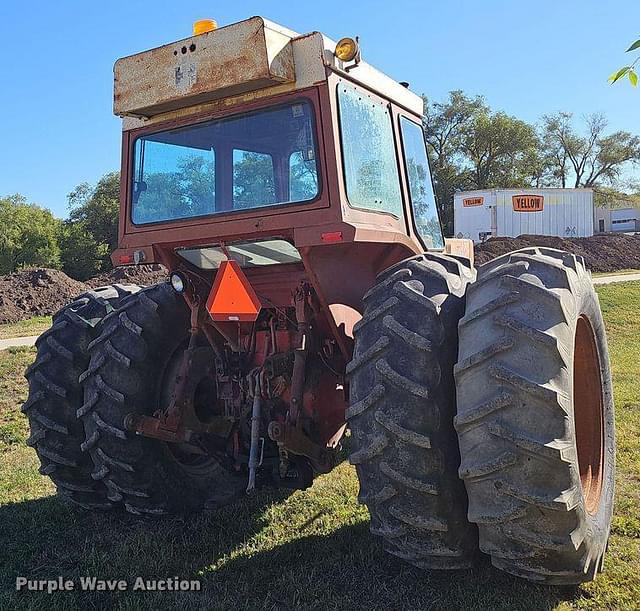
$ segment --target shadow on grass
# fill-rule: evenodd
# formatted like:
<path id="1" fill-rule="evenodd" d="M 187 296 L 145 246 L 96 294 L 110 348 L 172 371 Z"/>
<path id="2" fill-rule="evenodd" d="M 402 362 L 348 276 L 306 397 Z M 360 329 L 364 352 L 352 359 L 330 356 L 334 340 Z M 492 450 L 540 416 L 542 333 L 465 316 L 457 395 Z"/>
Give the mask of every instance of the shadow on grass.
<path id="1" fill-rule="evenodd" d="M 540 587 L 495 571 L 486 560 L 473 570 L 441 573 L 419 571 L 386 554 L 368 532 L 367 523 L 359 522 L 326 532 L 304 536 L 301 530 L 323 529 L 321 513 L 289 533 L 281 524 L 268 526 L 269 507 L 286 496 L 265 493 L 223 510 L 182 520 L 142 521 L 119 515 L 92 515 L 69 507 L 52 497 L 0 507 L 0 574 L 4 590 L 0 595 L 0 609 L 18 608 L 25 609 L 279 609 L 551 609 L 559 602 L 576 598 L 577 589 Z M 200 592 L 59 592 L 52 594 L 15 591 L 15 578 L 20 575 L 32 579 L 52 579 L 59 575 L 79 582 L 80 576 L 128 580 L 132 585 L 135 577 L 201 579 Z"/>
<path id="2" fill-rule="evenodd" d="M 537 586 L 505 574 L 493 568 L 486 558 L 475 569 L 466 571 L 421 571 L 384 552 L 380 544 L 370 536 L 367 522 L 335 529 L 331 534 L 308 536 L 257 554 L 241 554 L 223 563 L 211 574 L 204 574 L 219 584 L 219 596 L 231 602 L 233 589 L 253 597 L 260 608 L 271 609 L 317 608 L 322 609 L 492 609 L 550 609 L 560 602 L 577 597 L 577 588 L 552 588 Z"/>
<path id="3" fill-rule="evenodd" d="M 260 493 L 233 506 L 180 519 L 144 520 L 122 513 L 89 513 L 67 504 L 55 496 L 0 506 L 0 609 L 77 609 L 137 608 L 144 609 L 175 608 L 182 598 L 188 604 L 189 596 L 178 596 L 175 602 L 166 593 L 114 592 L 81 592 L 79 584 L 73 592 L 57 592 L 52 595 L 15 590 L 16 578 L 22 576 L 31 579 L 54 579 L 59 576 L 79 582 L 81 576 L 94 576 L 100 579 L 124 579 L 133 584 L 136 577 L 197 579 L 202 568 L 212 565 L 263 528 L 267 507 L 283 500 L 288 494 L 284 493 Z M 207 588 L 204 582 L 198 598 L 204 601 L 196 606 L 186 604 L 185 608 L 203 608 Z"/>

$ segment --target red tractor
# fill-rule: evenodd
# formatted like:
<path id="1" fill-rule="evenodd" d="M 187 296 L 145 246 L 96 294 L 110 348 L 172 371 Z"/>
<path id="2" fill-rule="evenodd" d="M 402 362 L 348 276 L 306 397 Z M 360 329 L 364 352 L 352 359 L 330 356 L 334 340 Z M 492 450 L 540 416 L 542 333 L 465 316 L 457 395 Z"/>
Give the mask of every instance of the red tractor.
<path id="1" fill-rule="evenodd" d="M 389 552 L 427 570 L 468 567 L 481 550 L 504 571 L 544 583 L 575 583 L 590 579 L 601 569 L 611 523 L 614 467 L 614 437 L 612 391 L 602 315 L 582 258 L 548 248 L 527 248 L 473 268 L 471 243 L 444 240 L 436 208 L 422 127 L 423 99 L 362 61 L 358 38 L 333 43 L 318 32 L 300 35 L 258 17 L 218 29 L 202 21 L 193 37 L 119 60 L 115 66 L 115 113 L 123 117 L 121 215 L 115 265 L 161 262 L 170 272 L 169 282 L 145 288 L 112 286 L 83 295 L 55 315 L 53 327 L 39 338 L 37 359 L 28 372 L 30 395 L 24 407 L 32 425 L 30 441 L 60 493 L 85 508 L 103 510 L 121 507 L 136 515 L 157 516 L 214 508 L 263 486 L 303 489 L 337 464 L 345 430 L 372 528 Z"/>

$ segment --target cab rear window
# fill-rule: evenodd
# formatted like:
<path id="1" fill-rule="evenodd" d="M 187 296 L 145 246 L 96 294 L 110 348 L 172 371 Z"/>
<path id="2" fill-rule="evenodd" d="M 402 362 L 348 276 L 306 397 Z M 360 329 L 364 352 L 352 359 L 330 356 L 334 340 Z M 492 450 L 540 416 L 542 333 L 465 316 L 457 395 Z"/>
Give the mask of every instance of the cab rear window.
<path id="1" fill-rule="evenodd" d="M 135 224 L 146 224 L 314 200 L 319 194 L 317 151 L 313 121 L 313 107 L 306 100 L 254 112 L 145 135 L 134 142 L 131 218 Z"/>

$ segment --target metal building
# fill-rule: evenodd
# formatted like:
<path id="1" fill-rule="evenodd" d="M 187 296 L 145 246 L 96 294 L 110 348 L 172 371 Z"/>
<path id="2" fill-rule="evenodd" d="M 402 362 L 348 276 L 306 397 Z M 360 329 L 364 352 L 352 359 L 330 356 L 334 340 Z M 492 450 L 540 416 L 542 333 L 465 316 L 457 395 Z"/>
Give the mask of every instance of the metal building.
<path id="1" fill-rule="evenodd" d="M 475 243 L 496 236 L 515 237 L 525 234 L 558 236 L 563 237 L 585 237 L 592 236 L 594 232 L 594 198 L 592 189 L 498 189 L 461 192 L 456 193 L 454 199 L 454 226 L 455 236 L 473 239 Z"/>
<path id="2" fill-rule="evenodd" d="M 595 227 L 595 232 L 640 232 L 640 206 L 636 207 L 608 207 L 596 208 Z"/>

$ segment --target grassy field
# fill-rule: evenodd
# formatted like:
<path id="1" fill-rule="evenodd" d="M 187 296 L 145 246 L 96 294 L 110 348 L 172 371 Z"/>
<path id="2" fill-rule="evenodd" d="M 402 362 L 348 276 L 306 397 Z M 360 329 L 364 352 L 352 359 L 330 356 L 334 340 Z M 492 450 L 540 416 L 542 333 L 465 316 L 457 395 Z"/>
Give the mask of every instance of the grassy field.
<path id="1" fill-rule="evenodd" d="M 0 325 L 0 339 L 5 339 L 19 337 L 39 335 L 51 326 L 52 321 L 50 316 L 46 316 L 42 317 L 36 317 L 14 323 L 4 324 Z"/>
<path id="2" fill-rule="evenodd" d="M 640 370 L 637 362 L 640 351 L 640 283 L 627 282 L 598 288 L 609 332 L 617 414 L 618 444 L 618 483 L 614 526 L 604 573 L 595 582 L 576 588 L 546 588 L 530 584 L 494 570 L 486 560 L 473 571 L 441 574 L 418 571 L 385 554 L 368 532 L 366 510 L 356 504 L 357 483 L 353 469 L 345 463 L 329 475 L 319 478 L 310 490 L 286 495 L 263 493 L 227 509 L 182 520 L 149 522 L 116 515 L 91 515 L 68 506 L 56 498 L 50 481 L 38 474 L 36 454 L 24 444 L 28 426 L 18 407 L 27 395 L 22 373 L 33 358 L 35 349 L 13 349 L 0 353 L 0 584 L 0 609 L 271 609 L 447 609 L 638 609 L 640 604 Z M 51 580 L 59 575 L 77 580 L 84 575 L 132 580 L 135 576 L 201 579 L 201 592 L 134 592 L 106 593 L 60 592 L 52 594 L 14 591 L 16 576 Z"/>

